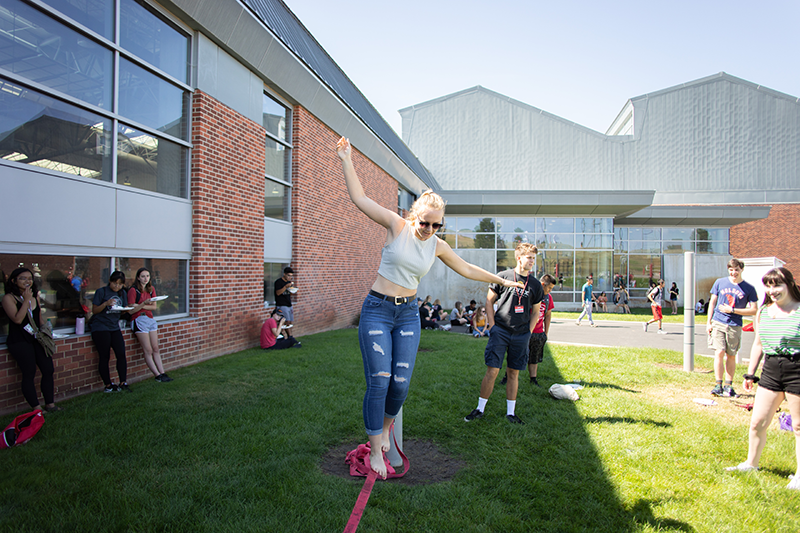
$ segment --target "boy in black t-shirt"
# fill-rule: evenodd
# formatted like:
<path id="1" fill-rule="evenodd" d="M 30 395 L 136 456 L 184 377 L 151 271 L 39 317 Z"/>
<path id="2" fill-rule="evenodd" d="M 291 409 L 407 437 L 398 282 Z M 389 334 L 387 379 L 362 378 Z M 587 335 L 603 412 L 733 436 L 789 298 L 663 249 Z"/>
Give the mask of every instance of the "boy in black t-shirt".
<path id="1" fill-rule="evenodd" d="M 485 352 L 486 373 L 482 381 L 478 405 L 464 420 L 468 422 L 483 417 L 485 406 L 491 394 L 505 356 L 507 352 L 507 381 L 506 385 L 507 405 L 507 420 L 512 423 L 524 423 L 515 413 L 519 371 L 527 367 L 529 338 L 538 320 L 543 293 L 541 284 L 531 273 L 535 263 L 537 247 L 529 243 L 519 243 L 515 250 L 516 268 L 498 273 L 499 277 L 521 282 L 525 288 L 508 288 L 494 284 L 490 285 L 487 297 L 487 325 L 490 330 L 490 336 Z M 496 302 L 498 306 L 497 311 L 493 309 Z"/>

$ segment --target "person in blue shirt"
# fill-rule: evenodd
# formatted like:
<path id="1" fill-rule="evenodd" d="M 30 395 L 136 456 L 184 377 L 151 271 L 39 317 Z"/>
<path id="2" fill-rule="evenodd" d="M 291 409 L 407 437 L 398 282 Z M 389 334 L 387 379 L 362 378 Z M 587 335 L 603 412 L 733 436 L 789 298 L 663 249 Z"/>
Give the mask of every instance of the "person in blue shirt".
<path id="1" fill-rule="evenodd" d="M 736 394 L 732 386 L 736 363 L 735 356 L 739 349 L 742 329 L 742 316 L 756 316 L 758 295 L 755 288 L 741 277 L 745 263 L 735 258 L 727 262 L 728 276 L 716 280 L 710 292 L 709 307 L 707 322 L 707 330 L 709 337 L 709 343 L 715 352 L 714 367 L 716 384 L 710 393 L 715 396 L 735 397 Z"/>
<path id="2" fill-rule="evenodd" d="M 588 315 L 588 319 L 592 327 L 596 327 L 592 317 L 592 309 L 593 301 L 592 294 L 593 278 L 589 275 L 586 282 L 582 287 L 582 294 L 583 310 L 576 321 L 576 325 L 580 325 L 583 317 Z"/>

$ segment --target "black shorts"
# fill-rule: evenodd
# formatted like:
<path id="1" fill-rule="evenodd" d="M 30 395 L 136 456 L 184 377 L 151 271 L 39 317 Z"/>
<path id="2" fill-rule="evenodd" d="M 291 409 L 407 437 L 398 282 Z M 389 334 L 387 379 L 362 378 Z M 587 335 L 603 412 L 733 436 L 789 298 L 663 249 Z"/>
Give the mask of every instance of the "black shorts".
<path id="1" fill-rule="evenodd" d="M 794 358 L 776 356 L 767 356 L 763 366 L 762 373 L 758 385 L 768 390 L 775 392 L 787 392 L 793 394 L 800 395 L 800 357 L 795 356 Z"/>
<path id="2" fill-rule="evenodd" d="M 543 361 L 544 353 L 544 347 L 547 341 L 547 335 L 543 332 L 539 333 L 532 333 L 529 342 L 529 357 L 528 364 L 538 364 Z"/>

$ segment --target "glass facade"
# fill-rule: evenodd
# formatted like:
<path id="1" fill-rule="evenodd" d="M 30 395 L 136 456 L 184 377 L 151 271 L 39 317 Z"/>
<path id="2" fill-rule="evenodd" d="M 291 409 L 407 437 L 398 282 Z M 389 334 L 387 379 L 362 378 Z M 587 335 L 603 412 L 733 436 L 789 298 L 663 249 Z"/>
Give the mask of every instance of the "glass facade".
<path id="1" fill-rule="evenodd" d="M 43 2 L 47 9 L 16 0 L 6 0 L 0 8 L 0 158 L 86 178 L 187 198 L 189 114 L 190 89 L 187 85 L 190 43 L 189 36 L 145 5 L 131 0 L 82 1 L 74 0 L 51 0 Z M 115 13 L 120 13 L 120 36 L 113 35 Z M 119 172 L 114 176 L 114 162 L 118 163 Z M 119 135 L 118 143 L 113 140 L 117 131 Z"/>
<path id="2" fill-rule="evenodd" d="M 588 275 L 593 277 L 595 290 L 610 292 L 618 283 L 624 283 L 630 290 L 632 296 L 642 296 L 651 281 L 663 277 L 663 255 L 691 251 L 699 253 L 728 255 L 728 228 L 698 228 L 614 227 L 612 218 L 481 217 L 446 217 L 446 226 L 439 235 L 456 250 L 491 249 L 495 251 L 497 272 L 515 267 L 514 248 L 519 242 L 534 243 L 538 249 L 535 273 L 538 278 L 548 273 L 559 281 L 551 294 L 556 302 L 579 302 L 580 289 Z"/>
<path id="3" fill-rule="evenodd" d="M 514 248 L 520 242 L 534 243 L 539 250 L 535 271 L 537 278 L 549 273 L 560 281 L 553 293 L 555 301 L 573 301 L 582 284 L 582 279 L 591 274 L 595 277 L 595 286 L 600 290 L 610 289 L 613 266 L 613 220 L 609 218 L 474 217 L 447 217 L 446 226 L 440 236 L 455 249 L 474 249 L 478 248 L 495 250 L 497 271 L 515 267 Z"/>
<path id="4" fill-rule="evenodd" d="M 291 174 L 291 151 L 290 136 L 291 112 L 289 108 L 280 103 L 276 99 L 265 93 L 263 97 L 262 112 L 262 124 L 266 131 L 265 144 L 265 203 L 264 216 L 280 220 L 290 221 Z"/>
<path id="5" fill-rule="evenodd" d="M 263 292 L 263 296 L 265 304 L 275 304 L 274 284 L 277 279 L 283 276 L 283 269 L 290 265 L 282 263 L 264 263 Z"/>

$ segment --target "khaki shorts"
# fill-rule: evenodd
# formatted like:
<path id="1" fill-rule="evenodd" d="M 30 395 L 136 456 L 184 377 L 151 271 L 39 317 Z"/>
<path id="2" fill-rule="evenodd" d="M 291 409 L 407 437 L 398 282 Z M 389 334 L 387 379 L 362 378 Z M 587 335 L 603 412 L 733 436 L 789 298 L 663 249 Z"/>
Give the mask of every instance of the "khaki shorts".
<path id="1" fill-rule="evenodd" d="M 742 330 L 742 326 L 730 326 L 716 321 L 712 321 L 712 331 L 709 337 L 709 347 L 717 351 L 721 350 L 730 355 L 734 355 L 739 351 Z"/>

